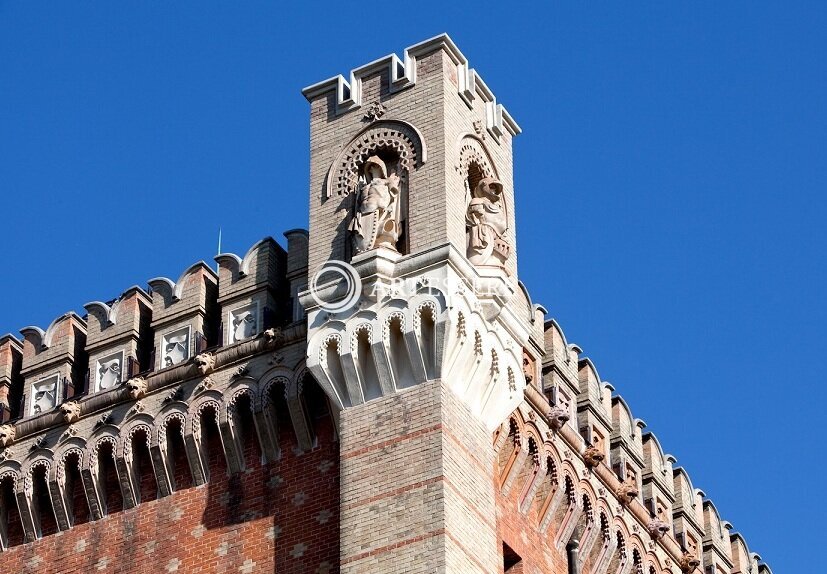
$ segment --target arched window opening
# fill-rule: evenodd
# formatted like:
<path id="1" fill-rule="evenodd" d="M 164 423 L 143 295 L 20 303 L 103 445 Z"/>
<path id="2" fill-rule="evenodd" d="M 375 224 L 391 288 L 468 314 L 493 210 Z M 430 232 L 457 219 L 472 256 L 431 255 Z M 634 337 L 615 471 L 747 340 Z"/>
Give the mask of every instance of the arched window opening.
<path id="1" fill-rule="evenodd" d="M 31 470 L 32 492 L 32 515 L 36 522 L 35 526 L 38 537 L 48 536 L 57 532 L 58 528 L 54 513 L 48 485 L 48 468 L 44 465 L 37 465 Z"/>
<path id="2" fill-rule="evenodd" d="M 371 334 L 370 330 L 362 328 L 356 332 L 357 340 L 357 351 L 356 363 L 359 377 L 362 382 L 365 394 L 365 400 L 368 401 L 382 396 L 382 393 L 371 347 Z"/>
<path id="3" fill-rule="evenodd" d="M 108 440 L 103 442 L 98 446 L 97 469 L 97 478 L 105 514 L 113 514 L 123 509 L 123 504 L 119 481 L 114 456 L 113 444 Z"/>
<path id="4" fill-rule="evenodd" d="M 595 527 L 600 529 L 595 533 L 596 539 L 590 548 L 588 556 L 584 556 L 584 563 L 588 563 L 594 571 L 607 558 L 607 554 L 610 548 L 611 536 L 608 519 L 605 513 L 601 511 Z"/>
<path id="5" fill-rule="evenodd" d="M 64 497 L 69 521 L 71 525 L 77 525 L 85 523 L 91 519 L 80 469 L 80 453 L 72 451 L 67 454 L 64 459 L 63 483 Z"/>
<path id="6" fill-rule="evenodd" d="M 518 484 L 521 488 L 519 499 L 520 510 L 524 510 L 524 506 L 526 499 L 532 492 L 539 474 L 540 464 L 539 450 L 536 442 L 533 437 L 529 436 L 527 441 L 528 445 L 528 450 L 527 454 L 528 458 L 527 463 L 522 469 Z"/>
<path id="7" fill-rule="evenodd" d="M 263 454 L 259 442 L 255 425 L 250 392 L 246 392 L 236 399 L 233 410 L 234 421 L 236 430 L 240 433 L 240 442 L 242 449 L 244 463 L 247 468 L 253 468 L 262 464 L 262 458 Z"/>
<path id="8" fill-rule="evenodd" d="M 330 380 L 336 389 L 338 395 L 345 406 L 350 406 L 350 401 L 348 393 L 346 388 L 345 379 L 341 363 L 341 358 L 339 352 L 339 341 L 336 339 L 331 339 L 326 344 L 324 352 L 325 364 L 327 368 Z"/>
<path id="9" fill-rule="evenodd" d="M 15 494 L 14 479 L 10 476 L 6 476 L 0 483 L 0 542 L 4 548 L 20 545 L 24 543 L 24 532 L 19 513 Z"/>
<path id="10" fill-rule="evenodd" d="M 633 566 L 633 570 L 634 574 L 644 574 L 644 569 L 641 556 L 637 548 L 634 548 L 632 554 Z"/>
<path id="11" fill-rule="evenodd" d="M 132 467 L 138 489 L 139 502 L 144 502 L 155 500 L 158 496 L 158 491 L 156 477 L 153 469 L 149 447 L 149 438 L 144 428 L 138 428 L 132 433 L 131 440 Z"/>
<path id="12" fill-rule="evenodd" d="M 395 383 L 397 389 L 405 388 L 415 385 L 415 380 L 413 370 L 404 336 L 403 325 L 403 318 L 394 315 L 390 320 L 387 330 L 389 339 L 388 344 L 391 364 Z"/>
<path id="13" fill-rule="evenodd" d="M 540 522 L 545 515 L 551 502 L 553 495 L 557 488 L 558 483 L 556 466 L 551 456 L 546 457 L 546 469 L 539 486 L 535 497 L 537 512 L 537 518 Z"/>
<path id="14" fill-rule="evenodd" d="M 308 372 L 303 379 L 301 386 L 301 403 L 307 419 L 310 423 L 312 432 L 315 438 L 319 438 L 324 440 L 331 439 L 335 436 L 335 427 L 332 419 L 330 403 L 325 393 L 311 375 Z"/>
<path id="15" fill-rule="evenodd" d="M 218 413 L 213 405 L 206 405 L 200 412 L 200 437 L 201 447 L 205 452 L 206 465 L 208 470 L 208 479 L 212 482 L 223 480 L 227 475 L 227 464 L 218 424 Z"/>
<path id="16" fill-rule="evenodd" d="M 419 328 L 417 333 L 428 380 L 437 378 L 436 365 L 436 324 L 435 309 L 430 305 L 424 305 L 418 309 L 419 317 Z"/>
<path id="17" fill-rule="evenodd" d="M 193 485 L 193 480 L 187 457 L 182 425 L 181 421 L 176 416 L 167 421 L 166 428 L 166 447 L 168 460 L 168 464 L 170 468 L 174 490 L 181 490 L 189 488 Z"/>
<path id="18" fill-rule="evenodd" d="M 608 572 L 617 572 L 627 564 L 627 552 L 625 539 L 620 531 L 616 531 L 616 548 L 609 565 Z"/>
<path id="19" fill-rule="evenodd" d="M 500 473 L 500 483 L 503 484 L 508 473 L 515 459 L 519 449 L 519 431 L 517 423 L 515 419 L 511 418 L 508 424 L 508 434 L 498 454 L 498 466 Z"/>
<path id="20" fill-rule="evenodd" d="M 275 423 L 278 443 L 283 454 L 289 453 L 299 444 L 293 427 L 286 396 L 286 381 L 272 384 L 269 390 L 270 406 L 275 417 Z"/>

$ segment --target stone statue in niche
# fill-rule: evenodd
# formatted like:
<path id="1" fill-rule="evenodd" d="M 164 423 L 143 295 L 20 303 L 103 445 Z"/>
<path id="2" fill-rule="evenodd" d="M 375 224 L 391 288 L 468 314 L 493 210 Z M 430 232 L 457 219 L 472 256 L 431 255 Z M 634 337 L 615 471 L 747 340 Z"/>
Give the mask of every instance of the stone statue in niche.
<path id="1" fill-rule="evenodd" d="M 388 169 L 384 161 L 376 155 L 371 155 L 365 162 L 356 195 L 354 216 L 348 229 L 353 232 L 354 246 L 357 254 L 379 247 L 384 247 L 395 250 L 401 228 L 401 202 L 400 194 L 401 186 L 400 177 L 394 173 L 388 173 Z"/>
<path id="2" fill-rule="evenodd" d="M 472 264 L 479 265 L 503 266 L 509 256 L 511 248 L 505 236 L 508 224 L 506 210 L 503 195 L 503 184 L 494 178 L 486 177 L 481 180 L 472 191 L 473 195 L 466 213 L 467 245 L 467 257 Z"/>
<path id="3" fill-rule="evenodd" d="M 122 358 L 120 354 L 105 358 L 98 361 L 98 382 L 100 390 L 106 390 L 114 387 L 121 383 L 122 363 Z"/>

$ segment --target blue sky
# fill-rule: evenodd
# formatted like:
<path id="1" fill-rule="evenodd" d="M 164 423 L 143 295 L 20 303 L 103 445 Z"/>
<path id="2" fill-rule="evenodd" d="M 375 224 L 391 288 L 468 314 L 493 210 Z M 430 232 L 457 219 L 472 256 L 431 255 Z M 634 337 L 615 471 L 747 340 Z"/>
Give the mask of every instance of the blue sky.
<path id="1" fill-rule="evenodd" d="M 223 228 L 225 250 L 242 253 L 260 237 L 307 225 L 308 109 L 300 88 L 447 31 L 525 131 L 514 143 L 520 277 L 631 406 L 734 526 L 777 572 L 811 572 L 811 556 L 822 541 L 815 517 L 827 511 L 823 495 L 810 499 L 806 493 L 823 489 L 826 391 L 817 369 L 825 350 L 825 197 L 827 7 L 818 2 L 682 3 L 428 3 L 355 7 L 345 4 L 164 2 L 38 4 L 0 1 L 0 220 L 6 245 L 0 271 L 0 334 L 32 324 L 46 327 L 55 316 L 91 301 L 112 299 L 130 286 L 160 275 L 176 278 L 189 263 L 214 256 L 219 226 Z"/>

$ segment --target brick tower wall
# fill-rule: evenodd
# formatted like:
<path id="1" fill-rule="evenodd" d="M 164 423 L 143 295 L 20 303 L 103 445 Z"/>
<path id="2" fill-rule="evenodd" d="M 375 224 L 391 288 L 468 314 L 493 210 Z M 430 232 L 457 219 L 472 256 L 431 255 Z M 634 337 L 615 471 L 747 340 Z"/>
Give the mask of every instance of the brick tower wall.
<path id="1" fill-rule="evenodd" d="M 492 479 L 493 452 L 489 434 L 445 384 L 438 380 L 343 411 L 341 422 L 342 507 L 341 560 L 343 573 L 434 572 L 488 573 L 497 571 L 494 495 Z"/>

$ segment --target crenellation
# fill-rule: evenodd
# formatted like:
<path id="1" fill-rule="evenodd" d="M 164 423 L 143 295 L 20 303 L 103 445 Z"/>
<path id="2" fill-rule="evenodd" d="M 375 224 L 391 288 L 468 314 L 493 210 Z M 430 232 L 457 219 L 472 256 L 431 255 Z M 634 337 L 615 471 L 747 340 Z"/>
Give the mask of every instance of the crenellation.
<path id="1" fill-rule="evenodd" d="M 218 276 L 205 262 L 201 261 L 189 267 L 176 282 L 166 278 L 157 278 L 149 280 L 153 305 L 152 321 L 151 326 L 154 332 L 155 352 L 154 369 L 167 368 L 185 361 L 217 343 L 218 317 L 216 312 L 218 292 Z"/>
<path id="2" fill-rule="evenodd" d="M 308 277 L 309 233 L 303 229 L 288 230 L 284 235 L 288 242 L 286 273 L 286 278 L 289 284 L 289 289 L 291 305 L 291 321 L 303 321 L 305 312 L 299 300 L 299 293 L 307 289 Z"/>
<path id="3" fill-rule="evenodd" d="M 578 366 L 579 394 L 576 399 L 577 409 L 577 428 L 588 444 L 605 457 L 606 462 L 611 466 L 610 451 L 610 437 L 612 429 L 610 414 L 610 409 L 606 408 L 607 398 L 611 396 L 612 388 L 606 388 L 593 363 L 589 358 L 584 357 L 579 360 Z"/>
<path id="4" fill-rule="evenodd" d="M 243 258 L 227 253 L 217 255 L 215 259 L 219 265 L 218 296 L 217 302 L 221 309 L 221 344 L 230 345 L 255 336 L 266 330 L 290 322 L 287 304 L 289 288 L 285 275 L 286 253 L 273 239 L 268 237 L 253 245 Z"/>
<path id="5" fill-rule="evenodd" d="M 150 295 L 140 287 L 134 285 L 112 303 L 90 302 L 84 306 L 88 313 L 88 325 L 86 351 L 89 357 L 90 370 L 88 377 L 88 392 L 97 392 L 112 389 L 138 373 L 152 368 L 150 358 L 153 346 L 153 340 L 150 328 L 152 317 L 152 300 Z"/>
<path id="6" fill-rule="evenodd" d="M 54 320 L 45 332 L 34 325 L 20 330 L 23 335 L 23 346 L 21 374 L 25 381 L 23 412 L 28 416 L 44 413 L 51 410 L 64 400 L 86 392 L 86 377 L 88 366 L 88 358 L 85 351 L 86 333 L 86 321 L 73 312 L 68 312 Z"/>
<path id="7" fill-rule="evenodd" d="M 631 498 L 637 498 L 642 490 L 642 480 L 644 464 L 642 437 L 642 430 L 645 426 L 642 420 L 633 418 L 631 411 L 626 402 L 620 395 L 615 395 L 611 398 L 612 426 L 612 431 L 610 439 L 611 466 L 620 481 L 630 486 L 625 490 L 631 495 L 635 490 L 638 494 Z"/>

